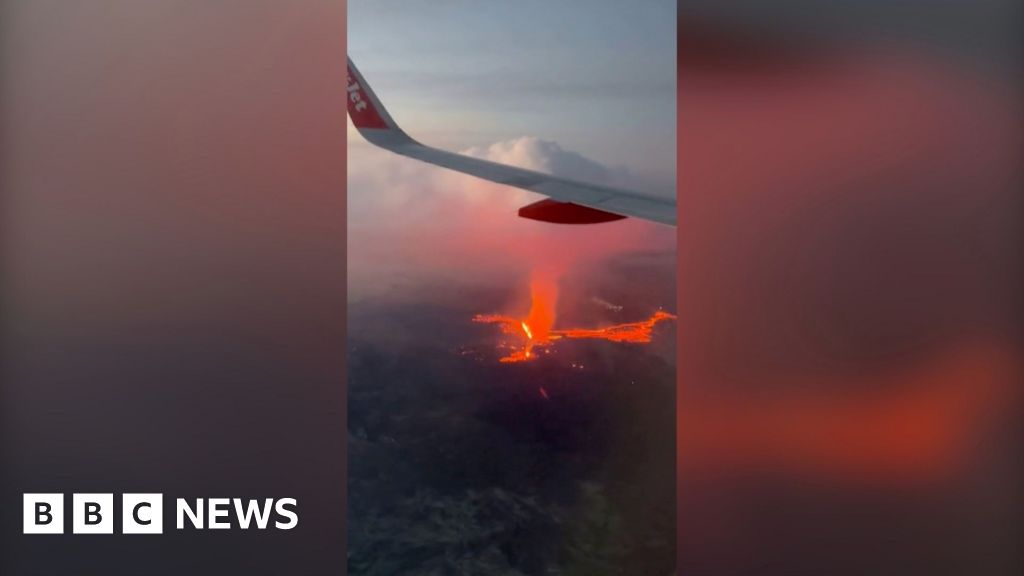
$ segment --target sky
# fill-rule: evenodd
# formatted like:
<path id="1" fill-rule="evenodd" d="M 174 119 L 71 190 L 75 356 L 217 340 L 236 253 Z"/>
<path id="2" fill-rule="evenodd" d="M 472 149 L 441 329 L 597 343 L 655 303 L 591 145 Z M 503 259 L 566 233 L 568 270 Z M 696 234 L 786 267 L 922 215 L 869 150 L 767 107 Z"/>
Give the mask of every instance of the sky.
<path id="1" fill-rule="evenodd" d="M 399 125 L 415 138 L 429 145 L 560 175 L 664 195 L 675 194 L 675 2 L 588 2 L 586 11 L 571 3 L 375 2 L 349 2 L 348 53 Z M 569 266 L 630 250 L 674 247 L 673 228 L 635 221 L 584 227 L 555 226 L 518 219 L 516 209 L 543 198 L 537 194 L 495 185 L 391 154 L 367 144 L 348 122 L 349 296 L 351 301 L 416 273 L 463 280 L 504 273 L 525 277 L 536 264 L 564 270 Z"/>
<path id="2" fill-rule="evenodd" d="M 439 147 L 459 149 L 524 135 L 551 140 L 605 164 L 628 166 L 657 177 L 662 188 L 672 190 L 675 154 L 675 3 L 667 0 L 649 0 L 627 3 L 603 0 L 585 3 L 528 1 L 511 3 L 443 2 L 381 2 L 358 0 L 349 2 L 349 53 L 398 122 L 411 134 Z M 350 140 L 357 138 L 350 127 Z"/>

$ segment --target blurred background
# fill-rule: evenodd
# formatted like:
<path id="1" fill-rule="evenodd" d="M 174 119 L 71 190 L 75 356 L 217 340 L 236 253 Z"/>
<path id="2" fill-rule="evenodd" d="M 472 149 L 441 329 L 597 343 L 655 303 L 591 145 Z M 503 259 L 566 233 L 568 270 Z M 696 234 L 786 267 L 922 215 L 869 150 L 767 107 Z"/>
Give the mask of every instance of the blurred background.
<path id="1" fill-rule="evenodd" d="M 0 498 L 0 572 L 4 574 L 327 574 L 344 570 L 345 108 L 345 8 L 337 1 L 290 4 L 269 1 L 183 2 L 100 1 L 84 3 L 35 0 L 0 5 L 0 187 Z M 69 506 L 72 492 L 162 492 L 169 507 L 176 497 L 297 498 L 299 522 L 294 530 L 175 531 L 173 508 L 165 507 L 163 536 L 22 536 L 21 493 L 64 492 Z"/>
<path id="2" fill-rule="evenodd" d="M 680 574 L 1020 574 L 1022 567 L 1021 373 L 1022 119 L 1020 3 L 1003 0 L 975 2 L 710 2 L 687 0 L 679 2 L 679 276 L 678 513 Z"/>

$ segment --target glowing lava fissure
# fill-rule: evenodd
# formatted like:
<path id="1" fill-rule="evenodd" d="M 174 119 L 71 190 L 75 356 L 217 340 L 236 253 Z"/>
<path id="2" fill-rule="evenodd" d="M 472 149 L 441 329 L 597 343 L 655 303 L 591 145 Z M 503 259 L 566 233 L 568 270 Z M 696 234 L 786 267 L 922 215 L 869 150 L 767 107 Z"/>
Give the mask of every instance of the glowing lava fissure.
<path id="1" fill-rule="evenodd" d="M 554 341 L 564 338 L 577 339 L 599 339 L 621 343 L 651 343 L 653 330 L 657 323 L 677 318 L 672 314 L 660 309 L 646 320 L 597 328 L 576 328 L 554 329 L 558 291 L 556 282 L 549 278 L 534 276 L 531 282 L 531 308 L 525 320 L 509 316 L 478 314 L 473 318 L 473 322 L 498 324 L 504 334 L 523 338 L 524 342 L 521 348 L 513 346 L 511 352 L 499 360 L 503 363 L 529 361 L 536 356 L 536 349 L 549 347 Z"/>

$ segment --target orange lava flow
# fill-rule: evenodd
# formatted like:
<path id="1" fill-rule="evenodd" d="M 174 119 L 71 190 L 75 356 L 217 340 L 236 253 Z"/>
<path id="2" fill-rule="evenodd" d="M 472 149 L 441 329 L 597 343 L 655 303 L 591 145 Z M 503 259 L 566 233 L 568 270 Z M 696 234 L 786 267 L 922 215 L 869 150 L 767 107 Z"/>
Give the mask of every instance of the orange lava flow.
<path id="1" fill-rule="evenodd" d="M 536 357 L 537 349 L 549 346 L 555 341 L 562 338 L 579 339 L 599 339 L 622 343 L 651 343 L 653 329 L 658 322 L 675 319 L 675 315 L 659 310 L 646 320 L 609 326 L 600 328 L 577 328 L 553 329 L 556 315 L 557 285 L 552 279 L 535 276 L 531 282 L 531 308 L 526 318 L 522 319 L 501 315 L 487 315 L 479 314 L 473 317 L 473 322 L 498 324 L 504 334 L 524 338 L 524 343 L 521 348 L 513 348 L 511 352 L 499 360 L 506 363 L 528 361 Z"/>
<path id="2" fill-rule="evenodd" d="M 659 310 L 646 320 L 636 322 L 614 325 L 605 328 L 589 329 L 573 329 L 555 330 L 551 333 L 553 337 L 604 339 L 615 342 L 646 343 L 651 341 L 653 328 L 660 321 L 673 319 L 677 317 L 663 310 Z"/>

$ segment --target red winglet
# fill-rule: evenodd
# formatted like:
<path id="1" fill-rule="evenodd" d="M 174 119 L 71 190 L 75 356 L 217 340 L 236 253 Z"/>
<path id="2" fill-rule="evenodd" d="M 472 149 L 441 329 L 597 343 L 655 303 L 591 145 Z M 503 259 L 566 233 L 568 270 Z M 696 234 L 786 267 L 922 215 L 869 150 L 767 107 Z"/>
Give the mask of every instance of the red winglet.
<path id="1" fill-rule="evenodd" d="M 348 112 L 352 119 L 354 125 L 358 128 L 389 129 L 388 125 L 377 110 L 371 98 L 368 97 L 366 92 L 353 71 L 353 67 L 350 63 L 348 67 L 347 104 Z"/>

